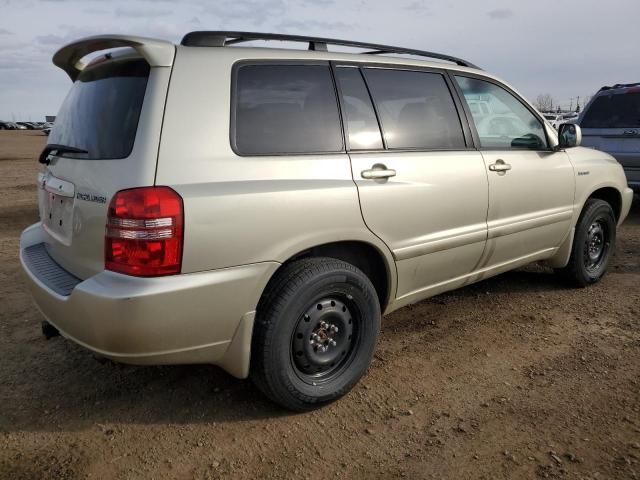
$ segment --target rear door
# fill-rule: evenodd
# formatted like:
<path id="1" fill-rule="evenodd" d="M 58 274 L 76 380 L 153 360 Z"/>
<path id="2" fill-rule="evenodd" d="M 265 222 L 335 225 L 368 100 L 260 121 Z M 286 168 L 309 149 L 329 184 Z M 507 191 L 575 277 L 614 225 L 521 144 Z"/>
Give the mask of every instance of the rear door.
<path id="1" fill-rule="evenodd" d="M 610 90 L 597 96 L 587 107 L 580 121 L 583 138 L 582 144 L 611 154 L 622 164 L 630 184 L 640 187 L 640 87 Z"/>
<path id="2" fill-rule="evenodd" d="M 132 187 L 153 185 L 163 108 L 170 71 L 169 67 L 152 67 L 143 59 L 132 52 L 100 58 L 83 70 L 76 79 L 61 107 L 41 159 L 45 164 L 39 175 L 39 212 L 49 254 L 64 268 L 81 279 L 90 276 L 104 269 L 104 234 L 108 203 L 115 192 Z"/>
<path id="3" fill-rule="evenodd" d="M 570 230 L 573 211 L 575 180 L 573 167 L 566 152 L 554 152 L 549 146 L 543 120 L 514 93 L 492 80 L 477 76 L 455 75 L 455 79 L 465 100 L 469 102 L 481 98 L 489 104 L 491 115 L 479 116 L 470 111 L 474 122 L 478 143 L 484 159 L 489 184 L 488 239 L 484 262 L 486 267 L 509 268 L 515 263 L 524 263 L 549 254 L 560 245 Z"/>
<path id="4" fill-rule="evenodd" d="M 396 259 L 398 272 L 398 298 L 405 303 L 455 286 L 455 282 L 476 268 L 482 255 L 486 239 L 487 179 L 481 154 L 466 144 L 470 141 L 462 125 L 448 79 L 444 72 L 436 70 L 406 70 L 372 67 L 361 68 L 351 65 L 336 65 L 335 74 L 339 88 L 354 179 L 358 188 L 363 216 L 368 227 L 388 245 Z"/>

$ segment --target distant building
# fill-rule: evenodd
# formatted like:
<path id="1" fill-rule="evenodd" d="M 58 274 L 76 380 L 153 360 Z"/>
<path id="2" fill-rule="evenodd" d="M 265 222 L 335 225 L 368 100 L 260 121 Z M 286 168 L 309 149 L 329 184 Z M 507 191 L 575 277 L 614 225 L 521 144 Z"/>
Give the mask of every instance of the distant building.
<path id="1" fill-rule="evenodd" d="M 48 122 L 55 122 L 56 117 L 55 115 L 51 116 L 47 115 L 46 117 L 45 115 L 45 121 Z"/>

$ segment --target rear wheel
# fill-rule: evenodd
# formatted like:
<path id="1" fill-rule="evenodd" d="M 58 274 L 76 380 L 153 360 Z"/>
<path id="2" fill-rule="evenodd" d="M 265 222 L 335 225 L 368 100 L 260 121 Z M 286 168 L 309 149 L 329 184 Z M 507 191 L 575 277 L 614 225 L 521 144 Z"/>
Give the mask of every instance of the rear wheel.
<path id="1" fill-rule="evenodd" d="M 308 410 L 335 400 L 349 391 L 365 373 L 372 358 L 380 326 L 380 308 L 375 289 L 368 278 L 353 265 L 332 258 L 316 258 L 296 261 L 285 267 L 269 287 L 260 304 L 254 329 L 251 366 L 251 377 L 260 390 L 273 401 L 289 409 L 299 411 Z"/>
<path id="2" fill-rule="evenodd" d="M 567 279 L 576 286 L 583 287 L 599 281 L 606 272 L 615 243 L 616 231 L 615 215 L 609 203 L 598 199 L 588 199 L 577 223 L 571 256 L 568 265 L 558 271 Z"/>

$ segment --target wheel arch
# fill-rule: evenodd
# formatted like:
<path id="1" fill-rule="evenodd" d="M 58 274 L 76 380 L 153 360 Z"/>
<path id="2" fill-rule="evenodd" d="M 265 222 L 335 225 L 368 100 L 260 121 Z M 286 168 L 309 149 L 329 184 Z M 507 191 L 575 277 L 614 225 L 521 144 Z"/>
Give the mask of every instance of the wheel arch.
<path id="1" fill-rule="evenodd" d="M 290 255 L 272 275 L 263 291 L 267 291 L 271 283 L 287 265 L 294 261 L 305 258 L 322 257 L 328 257 L 342 260 L 359 268 L 371 281 L 377 293 L 382 313 L 392 303 L 396 292 L 396 271 L 395 262 L 390 253 L 382 251 L 377 245 L 361 240 L 342 240 L 338 241 L 311 246 Z"/>
<path id="2" fill-rule="evenodd" d="M 590 199 L 599 199 L 605 201 L 610 204 L 615 215 L 616 223 L 620 219 L 622 208 L 622 193 L 616 188 L 612 186 L 604 186 L 595 190 L 588 195 L 582 205 L 581 213 L 584 209 L 586 202 Z"/>
<path id="3" fill-rule="evenodd" d="M 587 195 L 581 203 L 581 208 L 576 212 L 571 229 L 564 241 L 553 256 L 547 260 L 547 264 L 554 268 L 563 268 L 568 264 L 573 246 L 576 226 L 588 200 L 591 199 L 600 199 L 610 204 L 614 213 L 616 222 L 618 222 L 622 213 L 622 209 L 623 203 L 622 198 L 622 194 L 616 187 L 609 185 L 604 185 L 596 188 Z"/>

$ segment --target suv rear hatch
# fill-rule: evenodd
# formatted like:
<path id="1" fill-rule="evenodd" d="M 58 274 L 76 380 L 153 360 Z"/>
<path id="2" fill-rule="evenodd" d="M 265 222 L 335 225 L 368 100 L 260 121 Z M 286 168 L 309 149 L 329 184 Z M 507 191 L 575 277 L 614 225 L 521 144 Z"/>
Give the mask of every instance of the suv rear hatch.
<path id="1" fill-rule="evenodd" d="M 120 190 L 154 184 L 156 166 L 163 111 L 175 49 L 173 44 L 138 38 L 110 36 L 85 39 L 63 48 L 54 57 L 54 63 L 64 69 L 74 82 L 60 109 L 40 160 L 45 165 L 39 174 L 38 202 L 41 222 L 45 235 L 45 246 L 50 256 L 67 271 L 82 279 L 104 270 L 104 240 L 108 206 L 113 195 Z M 95 59 L 86 67 L 79 63 L 80 58 L 94 51 L 113 47 L 134 47 L 105 54 Z M 158 51 L 163 49 L 168 54 L 158 60 Z"/>
<path id="2" fill-rule="evenodd" d="M 640 170 L 640 84 L 626 87 L 614 87 L 600 92 L 586 108 L 580 120 L 583 138 L 583 145 L 607 152 L 616 158 L 626 170 L 628 175 L 635 170 Z"/>

